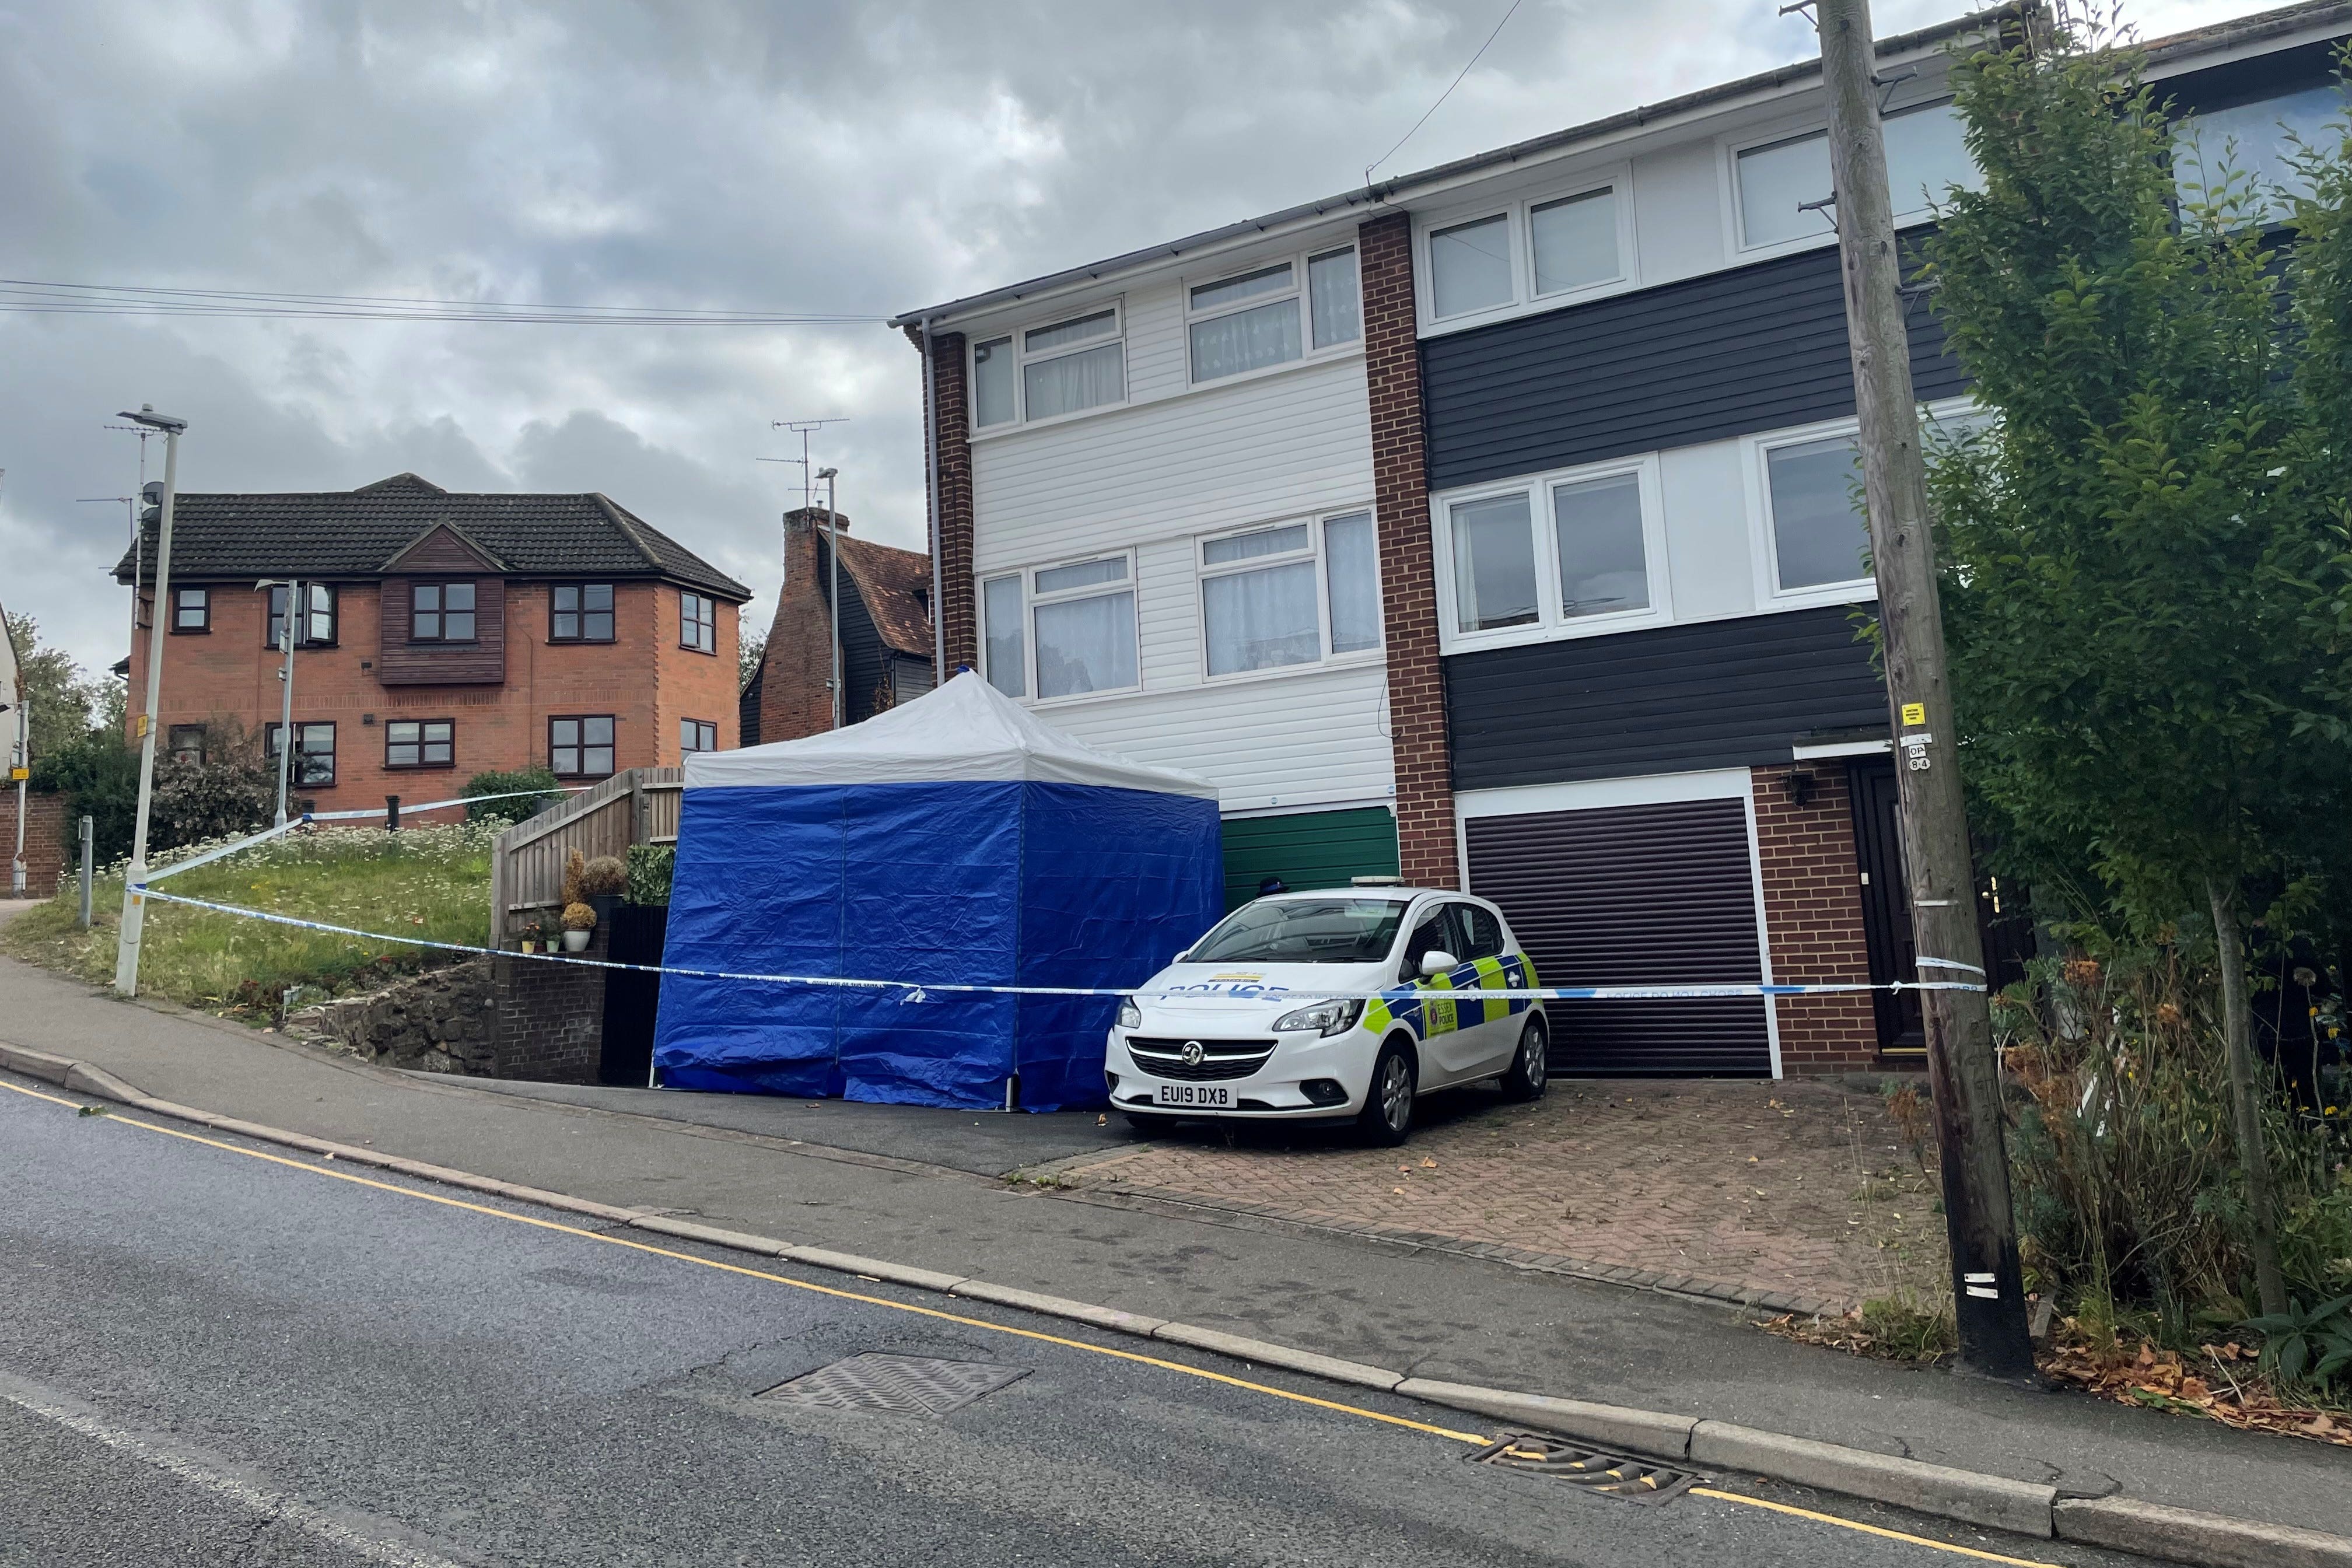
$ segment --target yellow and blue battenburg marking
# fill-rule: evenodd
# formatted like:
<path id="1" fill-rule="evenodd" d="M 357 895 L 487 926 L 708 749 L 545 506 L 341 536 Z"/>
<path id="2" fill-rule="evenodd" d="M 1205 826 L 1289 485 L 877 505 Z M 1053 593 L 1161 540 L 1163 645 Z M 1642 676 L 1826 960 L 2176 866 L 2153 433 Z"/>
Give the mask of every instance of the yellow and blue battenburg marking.
<path id="1" fill-rule="evenodd" d="M 1397 1020 L 1405 1022 L 1422 1039 L 1485 1023 L 1500 1021 L 1532 1005 L 1529 998 L 1423 998 L 1423 991 L 1532 990 L 1539 988 L 1531 963 L 1523 956 L 1481 958 L 1457 966 L 1444 975 L 1391 988 L 1368 1005 L 1363 1022 L 1366 1028 L 1377 1033 Z"/>

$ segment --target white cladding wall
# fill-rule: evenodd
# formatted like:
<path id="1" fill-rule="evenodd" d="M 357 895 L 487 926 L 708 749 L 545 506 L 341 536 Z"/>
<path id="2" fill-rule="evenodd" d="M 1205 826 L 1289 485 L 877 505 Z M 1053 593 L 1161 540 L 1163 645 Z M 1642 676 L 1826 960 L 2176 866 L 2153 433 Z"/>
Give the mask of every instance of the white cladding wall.
<path id="1" fill-rule="evenodd" d="M 1195 771 L 1219 783 L 1225 810 L 1390 799 L 1392 782 L 1383 668 L 1377 654 L 1341 664 L 1205 681 L 1196 563 L 1201 535 L 1369 505 L 1374 498 L 1369 410 L 1360 356 L 1352 354 L 1195 391 L 1188 387 L 1181 294 L 1173 283 L 1126 295 L 1130 407 L 973 441 L 975 564 L 978 577 L 1132 548 L 1137 553 L 1139 692 L 1036 704 L 1039 718 L 1091 743 L 1139 760 Z"/>

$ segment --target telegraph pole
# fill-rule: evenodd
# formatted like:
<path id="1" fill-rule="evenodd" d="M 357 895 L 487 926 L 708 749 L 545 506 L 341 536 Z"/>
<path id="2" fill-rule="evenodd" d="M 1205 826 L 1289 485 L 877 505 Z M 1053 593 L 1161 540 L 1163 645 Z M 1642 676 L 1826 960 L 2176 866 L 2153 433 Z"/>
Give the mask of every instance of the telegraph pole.
<path id="1" fill-rule="evenodd" d="M 1992 1037 L 1971 853 L 1957 760 L 1956 733 L 1926 496 L 1926 474 L 1910 363 L 1867 0 L 1816 0 L 1838 230 L 1859 420 L 1859 444 L 1898 768 L 1901 837 L 1921 981 L 1973 983 L 1980 988 L 1921 991 L 1962 1368 L 2008 1381 L 2034 1374 L 2006 1158 L 1998 1058 Z"/>
<path id="2" fill-rule="evenodd" d="M 144 708 L 138 723 L 141 753 L 132 854 L 125 873 L 124 900 L 119 934 L 115 990 L 125 997 L 135 995 L 144 909 L 144 895 L 140 889 L 147 876 L 146 856 L 157 742 L 158 700 L 165 638 L 176 616 L 168 585 L 176 489 L 176 450 L 186 421 L 153 413 L 150 405 L 138 413 L 121 416 L 165 436 L 164 475 L 157 505 L 158 549 L 149 636 Z"/>

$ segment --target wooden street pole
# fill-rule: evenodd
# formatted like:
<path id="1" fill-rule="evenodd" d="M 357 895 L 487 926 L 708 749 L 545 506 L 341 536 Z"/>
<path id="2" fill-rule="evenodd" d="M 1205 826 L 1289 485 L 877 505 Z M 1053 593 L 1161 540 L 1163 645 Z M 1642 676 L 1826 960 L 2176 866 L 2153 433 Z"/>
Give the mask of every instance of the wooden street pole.
<path id="1" fill-rule="evenodd" d="M 1921 992 L 1950 1255 L 1961 1366 L 1980 1374 L 2010 1380 L 2031 1379 L 2033 1370 L 2005 1151 L 1999 1068 L 1990 1024 L 1971 853 L 1958 765 L 1955 728 L 1927 505 L 1925 466 L 1914 391 L 1867 0 L 1816 0 L 1841 258 L 1858 410 L 1860 450 L 1899 779 L 1901 839 L 1921 982 L 1972 984 L 1976 988 Z"/>

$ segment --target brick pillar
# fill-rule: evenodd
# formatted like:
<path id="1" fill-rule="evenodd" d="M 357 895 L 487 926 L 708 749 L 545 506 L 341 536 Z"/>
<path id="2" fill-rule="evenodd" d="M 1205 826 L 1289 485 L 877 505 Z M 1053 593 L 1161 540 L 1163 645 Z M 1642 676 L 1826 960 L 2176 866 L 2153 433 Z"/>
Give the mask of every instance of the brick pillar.
<path id="1" fill-rule="evenodd" d="M 961 665 L 980 668 L 973 571 L 974 491 L 968 425 L 965 335 L 960 332 L 933 333 L 931 342 L 936 421 L 927 436 L 937 450 L 938 483 L 936 550 L 939 557 L 941 603 L 934 609 L 943 633 L 945 667 L 938 673 L 941 684 Z M 907 330 L 919 353 L 923 342 L 919 327 Z"/>
<path id="2" fill-rule="evenodd" d="M 762 743 L 800 738 L 831 730 L 833 711 L 829 684 L 832 668 L 828 564 L 822 537 L 822 510 L 793 510 L 784 517 L 784 577 L 762 661 L 760 681 L 760 733 Z"/>
<path id="3" fill-rule="evenodd" d="M 1754 769 L 1751 780 L 1773 980 L 1782 984 L 1867 983 L 1869 970 L 1847 771 L 1841 763 L 1794 767 L 1813 782 L 1810 803 L 1801 806 L 1790 796 L 1788 768 Z M 1788 1074 L 1827 1073 L 1870 1067 L 1877 1058 L 1876 1026 L 1870 993 L 1781 998 L 1775 1002 L 1783 1071 Z"/>
<path id="4" fill-rule="evenodd" d="M 44 899 L 52 896 L 70 869 L 78 864 L 78 816 L 68 823 L 69 798 L 63 794 L 26 792 L 25 853 L 27 897 Z M 14 784 L 0 780 L 0 900 L 9 897 L 12 861 L 16 851 L 17 792 Z"/>
<path id="5" fill-rule="evenodd" d="M 1360 227 L 1366 374 L 1370 402 L 1401 869 L 1408 884 L 1460 886 L 1432 549 L 1410 217 L 1397 212 L 1373 219 Z"/>

